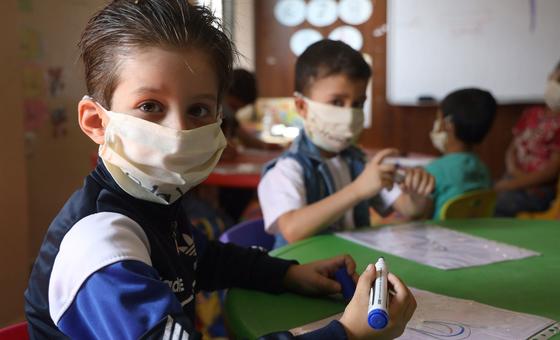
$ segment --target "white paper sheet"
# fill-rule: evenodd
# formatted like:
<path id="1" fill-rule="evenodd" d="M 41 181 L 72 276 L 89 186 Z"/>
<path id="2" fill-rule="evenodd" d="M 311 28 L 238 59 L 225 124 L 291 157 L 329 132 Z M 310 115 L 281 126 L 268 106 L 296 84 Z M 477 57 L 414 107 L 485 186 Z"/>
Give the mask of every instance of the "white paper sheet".
<path id="1" fill-rule="evenodd" d="M 374 230 L 336 233 L 337 236 L 371 248 L 444 270 L 470 267 L 523 258 L 539 255 L 537 252 L 485 239 L 438 226 L 420 223 L 412 223 L 385 227 Z"/>
<path id="2" fill-rule="evenodd" d="M 415 313 L 406 328 L 404 334 L 397 339 L 405 340 L 443 339 L 458 340 L 466 339 L 483 340 L 527 339 L 539 334 L 536 338 L 540 340 L 547 339 L 558 333 L 558 324 L 553 320 L 538 316 L 510 311 L 494 307 L 469 300 L 459 299 L 445 296 L 418 289 L 412 289 L 418 305 Z M 290 330 L 296 335 L 306 333 L 324 326 L 333 320 L 338 320 L 342 313 Z"/>

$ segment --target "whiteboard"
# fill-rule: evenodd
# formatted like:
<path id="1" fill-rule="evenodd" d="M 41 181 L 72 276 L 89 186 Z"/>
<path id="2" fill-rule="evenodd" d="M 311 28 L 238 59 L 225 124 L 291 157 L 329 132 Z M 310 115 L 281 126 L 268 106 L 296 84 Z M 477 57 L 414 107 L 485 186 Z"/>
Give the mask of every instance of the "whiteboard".
<path id="1" fill-rule="evenodd" d="M 440 100 L 449 92 L 462 87 L 477 87 L 490 90 L 501 104 L 532 102 L 542 102 L 547 76 L 560 60 L 560 0 L 389 0 L 387 18 L 388 29 L 387 44 L 387 100 L 394 105 L 417 105 L 419 97 L 425 96 Z"/>

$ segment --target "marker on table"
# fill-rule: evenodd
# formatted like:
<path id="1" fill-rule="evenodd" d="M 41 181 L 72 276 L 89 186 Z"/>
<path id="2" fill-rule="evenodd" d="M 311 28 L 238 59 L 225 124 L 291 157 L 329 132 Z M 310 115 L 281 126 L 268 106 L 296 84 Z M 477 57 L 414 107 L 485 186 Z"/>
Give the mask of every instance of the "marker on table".
<path id="1" fill-rule="evenodd" d="M 377 276 L 373 286 L 370 290 L 370 295 L 368 313 L 368 324 L 374 329 L 379 330 L 385 328 L 389 321 L 388 306 L 388 283 L 387 276 L 388 274 L 387 267 L 382 256 L 378 260 L 375 265 Z"/>

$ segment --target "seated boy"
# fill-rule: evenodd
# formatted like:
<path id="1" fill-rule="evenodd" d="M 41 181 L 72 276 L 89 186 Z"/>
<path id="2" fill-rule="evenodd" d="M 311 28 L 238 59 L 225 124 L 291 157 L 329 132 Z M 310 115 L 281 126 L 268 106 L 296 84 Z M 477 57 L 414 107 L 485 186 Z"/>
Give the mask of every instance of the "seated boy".
<path id="1" fill-rule="evenodd" d="M 354 144 L 363 129 L 363 106 L 366 99 L 367 82 L 371 75 L 369 66 L 360 53 L 341 41 L 323 40 L 311 45 L 298 59 L 296 64 L 295 99 L 296 108 L 304 120 L 304 128 L 289 150 L 267 167 L 258 189 L 259 198 L 264 216 L 266 231 L 276 235 L 276 247 L 303 239 L 319 233 L 369 225 L 369 207 L 371 203 L 378 212 L 387 213 L 393 208 L 405 216 L 413 218 L 430 216 L 432 208 L 430 194 L 434 186 L 434 178 L 422 169 L 408 169 L 402 184 L 393 186 L 395 165 L 382 164 L 385 157 L 396 154 L 396 150 L 387 149 L 379 152 L 372 160 L 366 163 L 364 155 Z"/>
<path id="2" fill-rule="evenodd" d="M 547 210 L 556 195 L 556 183 L 560 170 L 560 62 L 549 76 L 544 96 L 546 106 L 531 107 L 525 111 L 513 129 L 513 139 L 507 150 L 505 160 L 507 173 L 504 178 L 495 185 L 495 189 L 499 192 L 496 207 L 496 216 L 511 217 L 522 211 L 531 212 L 539 212 Z"/>
<path id="3" fill-rule="evenodd" d="M 78 103 L 78 121 L 83 132 L 100 146 L 98 166 L 85 180 L 82 188 L 72 195 L 50 225 L 31 274 L 25 296 L 30 339 L 197 339 L 200 335 L 194 330 L 195 296 L 197 291 L 241 287 L 277 293 L 287 290 L 318 295 L 340 292 L 341 286 L 331 278 L 334 272 L 343 265 L 356 281 L 355 262 L 347 255 L 301 265 L 294 262 L 273 258 L 262 252 L 206 240 L 193 230 L 181 202 L 186 192 L 204 180 L 216 164 L 226 143 L 220 127 L 220 101 L 228 85 L 233 62 L 233 46 L 208 9 L 191 5 L 185 0 L 117 0 L 111 2 L 90 19 L 82 36 L 80 45 L 89 95 Z M 324 339 L 326 334 L 335 339 L 399 336 L 415 310 L 415 302 L 409 290 L 394 276 L 388 276 L 397 294 L 390 306 L 391 322 L 385 331 L 377 332 L 368 327 L 366 319 L 368 293 L 376 273 L 369 267 L 359 280 L 355 295 L 341 319 L 303 338 Z M 292 338 L 291 333 L 270 334 L 269 339 Z"/>
<path id="4" fill-rule="evenodd" d="M 479 189 L 490 189 L 492 184 L 489 170 L 473 151 L 473 146 L 481 143 L 491 127 L 496 113 L 496 101 L 490 93 L 479 89 L 470 88 L 455 91 L 447 95 L 442 102 L 438 111 L 433 130 L 430 135 L 434 147 L 444 155 L 430 164 L 425 169 L 435 177 L 436 182 L 434 194 L 435 205 L 434 214 L 435 219 L 439 218 L 440 211 L 443 205 L 449 200 L 467 192 Z"/>

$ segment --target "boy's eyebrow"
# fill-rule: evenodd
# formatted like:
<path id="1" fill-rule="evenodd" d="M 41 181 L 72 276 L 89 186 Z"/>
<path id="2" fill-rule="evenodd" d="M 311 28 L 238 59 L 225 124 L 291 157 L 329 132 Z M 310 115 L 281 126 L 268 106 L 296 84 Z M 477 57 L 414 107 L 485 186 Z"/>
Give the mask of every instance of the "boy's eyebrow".
<path id="1" fill-rule="evenodd" d="M 213 94 L 209 93 L 210 94 L 201 94 L 190 97 L 196 99 L 200 99 L 215 100 L 213 101 L 217 100 L 217 96 Z"/>
<path id="2" fill-rule="evenodd" d="M 162 92 L 165 90 L 161 88 L 152 87 L 144 86 L 139 88 L 138 88 L 133 92 L 138 93 L 155 93 Z"/>
<path id="3" fill-rule="evenodd" d="M 330 95 L 332 96 L 330 97 L 341 98 L 345 98 L 343 99 L 350 97 L 350 94 L 346 93 L 334 93 Z M 367 98 L 367 96 L 365 95 L 358 98 L 356 99 L 361 100 L 366 100 Z"/>

